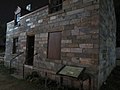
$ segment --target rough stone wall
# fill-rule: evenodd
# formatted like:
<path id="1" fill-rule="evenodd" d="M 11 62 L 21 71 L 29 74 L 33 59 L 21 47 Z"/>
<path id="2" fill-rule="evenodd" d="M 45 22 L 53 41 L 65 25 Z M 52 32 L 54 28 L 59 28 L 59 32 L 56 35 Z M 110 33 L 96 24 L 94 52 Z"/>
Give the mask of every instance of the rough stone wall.
<path id="1" fill-rule="evenodd" d="M 116 60 L 116 56 L 115 52 L 116 54 L 115 48 L 116 50 L 116 23 L 115 12 L 114 7 L 113 0 L 100 0 L 100 46 L 99 61 L 100 66 L 99 67 L 99 74 L 98 79 L 99 83 L 98 81 L 99 88 L 102 84 L 102 82 L 104 82 L 107 78 L 109 74 L 110 74 L 112 70 L 115 67 L 116 63 L 115 65 Z"/>
<path id="2" fill-rule="evenodd" d="M 19 47 L 19 52 L 20 52 L 24 51 L 25 53 L 17 58 L 16 62 L 19 67 L 20 67 L 25 60 L 26 50 L 26 35 L 29 35 L 34 34 L 35 36 L 35 52 L 39 53 L 38 55 L 34 57 L 34 63 L 33 68 L 43 72 L 40 72 L 43 76 L 44 72 L 48 72 L 48 73 L 48 77 L 55 79 L 55 75 L 53 75 L 49 74 L 50 73 L 55 73 L 64 65 L 70 65 L 86 67 L 87 72 L 89 72 L 94 75 L 94 73 L 96 77 L 97 71 L 99 51 L 98 49 L 99 47 L 99 26 L 98 28 L 99 20 L 99 11 L 98 13 L 99 6 L 99 2 L 95 0 L 65 0 L 63 3 L 63 10 L 60 11 L 52 14 L 48 14 L 48 8 L 47 6 L 32 13 L 21 17 L 21 24 L 18 28 L 14 26 L 14 21 L 11 22 L 7 24 L 7 29 L 6 50 L 6 61 L 9 61 L 12 55 L 13 37 L 18 37 Z M 48 32 L 53 32 L 55 31 L 61 31 L 62 33 L 61 48 L 61 60 L 49 60 L 47 57 L 48 34 Z M 66 78 L 63 83 L 70 84 L 72 80 Z M 73 85 L 76 85 L 76 82 L 73 82 Z"/>
<path id="3" fill-rule="evenodd" d="M 22 24 L 18 27 L 14 26 L 14 21 L 8 23 L 7 26 L 6 48 L 6 50 L 5 60 L 9 62 L 10 58 L 12 58 L 13 37 L 18 37 L 19 46 L 19 52 L 24 52 L 24 54 L 18 57 L 16 61 L 17 65 L 17 68 L 22 68 L 22 64 L 25 60 L 26 52 L 26 41 L 27 35 L 35 35 L 35 48 L 34 53 L 38 52 L 38 55 L 34 57 L 34 64 L 32 68 L 37 70 L 44 76 L 45 72 L 47 72 L 49 77 L 53 79 L 55 79 L 59 77 L 51 74 L 55 74 L 63 65 L 70 65 L 77 66 L 86 67 L 86 72 L 87 72 L 91 73 L 93 81 L 94 89 L 97 90 L 97 86 L 102 85 L 100 84 L 104 81 L 100 81 L 98 79 L 100 76 L 100 80 L 105 76 L 106 78 L 106 74 L 103 76 L 102 73 L 104 72 L 100 71 L 107 65 L 103 66 L 104 59 L 101 57 L 102 53 L 102 47 L 106 48 L 104 42 L 103 36 L 105 31 L 103 30 L 104 28 L 105 27 L 101 25 L 106 25 L 108 29 L 106 30 L 112 30 L 110 31 L 114 33 L 110 33 L 108 41 L 108 44 L 112 38 L 115 43 L 113 36 L 116 37 L 112 34 L 116 33 L 115 32 L 113 26 L 112 28 L 113 23 L 110 28 L 106 22 L 102 22 L 101 18 L 102 18 L 101 14 L 107 16 L 107 14 L 102 14 L 102 10 L 99 14 L 99 0 L 64 0 L 63 4 L 63 8 L 62 10 L 52 14 L 48 14 L 48 6 L 46 6 L 31 13 L 21 17 L 20 24 Z M 61 60 L 52 60 L 47 58 L 48 37 L 48 33 L 50 32 L 54 32 L 55 31 L 61 31 L 62 33 L 61 48 Z M 109 54 L 113 56 L 108 63 L 112 63 L 112 59 L 114 59 L 114 49 L 110 49 L 110 47 L 114 48 L 114 43 L 111 43 L 109 47 L 109 50 L 113 50 Z M 64 83 L 75 85 L 78 85 L 73 80 L 69 78 L 65 78 Z M 106 70 L 110 69 L 109 73 L 112 68 L 111 66 L 110 68 L 106 69 Z M 103 18 L 107 21 L 109 19 Z M 102 3 L 107 1 L 101 1 Z M 114 65 L 114 60 L 113 62 L 113 67 Z M 114 21 L 114 18 L 111 19 Z"/>

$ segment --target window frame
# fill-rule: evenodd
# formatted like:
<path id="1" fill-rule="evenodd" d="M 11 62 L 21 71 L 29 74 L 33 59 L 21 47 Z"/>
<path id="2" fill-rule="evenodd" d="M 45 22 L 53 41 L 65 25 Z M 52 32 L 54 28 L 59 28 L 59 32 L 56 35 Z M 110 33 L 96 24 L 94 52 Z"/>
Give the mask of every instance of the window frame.
<path id="1" fill-rule="evenodd" d="M 51 14 L 59 11 L 62 10 L 63 6 L 63 0 L 53 0 L 49 0 L 49 14 Z M 53 2 L 55 3 L 53 4 L 52 5 Z M 56 4 L 55 2 L 56 1 Z M 58 3 L 57 4 L 57 2 L 58 2 Z M 55 9 L 56 9 L 56 10 L 55 11 Z"/>
<path id="2" fill-rule="evenodd" d="M 20 21 L 21 13 L 20 12 L 16 14 L 15 15 L 15 23 L 14 24 L 15 26 L 19 26 L 20 25 Z"/>

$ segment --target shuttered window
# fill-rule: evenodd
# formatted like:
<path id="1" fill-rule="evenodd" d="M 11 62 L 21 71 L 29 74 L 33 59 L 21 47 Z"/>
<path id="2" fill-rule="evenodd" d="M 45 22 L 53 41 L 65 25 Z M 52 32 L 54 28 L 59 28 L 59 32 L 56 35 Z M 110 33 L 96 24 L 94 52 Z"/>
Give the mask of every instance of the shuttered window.
<path id="1" fill-rule="evenodd" d="M 61 32 L 53 32 L 49 33 L 48 41 L 49 39 L 48 44 L 48 58 L 51 59 L 55 59 L 59 60 L 61 56 Z"/>

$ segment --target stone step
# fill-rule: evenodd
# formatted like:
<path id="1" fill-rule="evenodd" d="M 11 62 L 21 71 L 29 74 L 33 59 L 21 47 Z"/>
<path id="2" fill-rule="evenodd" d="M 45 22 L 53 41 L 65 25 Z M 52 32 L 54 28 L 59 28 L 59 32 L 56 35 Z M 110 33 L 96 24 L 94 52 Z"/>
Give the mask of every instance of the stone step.
<path id="1" fill-rule="evenodd" d="M 21 70 L 17 69 L 14 71 L 15 72 L 10 75 L 18 79 L 23 79 L 23 72 L 22 74 Z"/>
<path id="2" fill-rule="evenodd" d="M 16 73 L 10 75 L 18 79 L 23 79 L 23 76 L 18 74 L 14 74 Z"/>

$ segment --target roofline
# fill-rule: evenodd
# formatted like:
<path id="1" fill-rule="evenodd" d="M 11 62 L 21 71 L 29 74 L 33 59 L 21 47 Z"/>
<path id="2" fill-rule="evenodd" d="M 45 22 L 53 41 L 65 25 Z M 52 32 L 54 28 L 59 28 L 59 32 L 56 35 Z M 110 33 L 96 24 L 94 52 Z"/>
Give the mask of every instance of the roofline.
<path id="1" fill-rule="evenodd" d="M 48 5 L 47 5 L 43 7 L 31 12 L 22 16 L 21 15 L 21 19 L 32 14 L 36 13 L 37 12 L 45 9 L 48 8 Z"/>
<path id="2" fill-rule="evenodd" d="M 31 12 L 20 17 L 21 19 L 32 14 L 36 13 L 37 12 L 45 9 L 48 8 L 48 5 L 45 6 L 40 8 Z M 8 24 L 13 23 L 15 21 L 13 20 L 7 23 Z"/>

